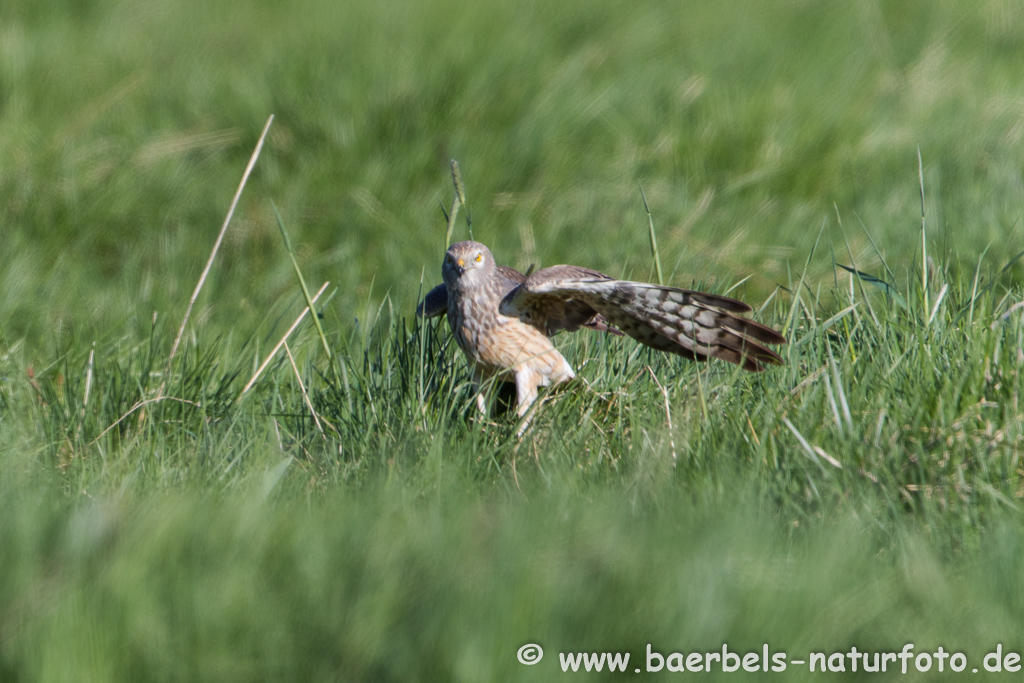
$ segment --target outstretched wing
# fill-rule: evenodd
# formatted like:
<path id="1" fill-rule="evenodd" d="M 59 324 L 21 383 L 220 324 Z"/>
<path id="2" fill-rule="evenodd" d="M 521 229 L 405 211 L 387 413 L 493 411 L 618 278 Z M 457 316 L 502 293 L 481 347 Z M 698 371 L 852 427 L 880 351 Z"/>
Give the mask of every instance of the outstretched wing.
<path id="1" fill-rule="evenodd" d="M 447 289 L 445 283 L 435 287 L 428 292 L 422 301 L 418 304 L 416 312 L 417 316 L 431 318 L 443 315 L 447 313 L 447 308 L 448 298 Z"/>
<path id="2" fill-rule="evenodd" d="M 786 339 L 775 330 L 740 316 L 752 310 L 747 304 L 732 298 L 653 284 L 616 280 L 598 272 L 574 266 L 553 266 L 536 272 L 505 297 L 498 308 L 502 314 L 514 316 L 541 329 L 577 329 L 586 315 L 599 315 L 645 345 L 698 361 L 716 358 L 740 365 L 749 371 L 762 371 L 766 363 L 782 364 L 782 358 L 764 345 L 786 343 Z"/>
<path id="3" fill-rule="evenodd" d="M 622 336 L 622 332 L 608 325 L 608 320 L 585 298 L 574 295 L 573 291 L 557 287 L 556 283 L 579 281 L 613 281 L 609 277 L 599 272 L 576 266 L 561 265 L 542 269 L 532 274 L 521 284 L 506 295 L 499 306 L 499 312 L 532 325 L 550 337 L 561 330 L 576 331 L 581 326 Z"/>

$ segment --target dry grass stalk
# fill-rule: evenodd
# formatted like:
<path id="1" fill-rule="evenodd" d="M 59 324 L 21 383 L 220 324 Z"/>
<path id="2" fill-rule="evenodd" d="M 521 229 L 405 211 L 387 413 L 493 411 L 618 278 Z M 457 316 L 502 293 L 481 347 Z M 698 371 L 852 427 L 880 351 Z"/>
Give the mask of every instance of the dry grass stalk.
<path id="1" fill-rule="evenodd" d="M 251 388 L 278 352 L 286 342 L 287 338 L 291 335 L 310 311 L 310 307 L 307 306 L 285 333 L 279 342 L 269 354 L 245 386 L 242 391 L 239 397 L 244 396 Z M 329 285 L 329 281 L 324 283 L 315 295 L 311 298 L 311 303 L 315 303 Z"/>
<path id="2" fill-rule="evenodd" d="M 287 342 L 283 342 L 283 346 L 292 368 L 296 377 L 305 402 L 322 437 L 326 440 L 325 434 L 315 410 L 311 402 L 294 359 Z"/>
<path id="3" fill-rule="evenodd" d="M 268 119 L 243 175 L 210 255 L 192 295 L 169 356 L 167 364 L 169 374 L 171 363 L 175 357 L 188 322 L 191 312 L 209 273 L 245 186 L 259 156 L 274 117 L 271 115 Z M 158 396 L 162 395 L 164 383 L 157 392 Z"/>

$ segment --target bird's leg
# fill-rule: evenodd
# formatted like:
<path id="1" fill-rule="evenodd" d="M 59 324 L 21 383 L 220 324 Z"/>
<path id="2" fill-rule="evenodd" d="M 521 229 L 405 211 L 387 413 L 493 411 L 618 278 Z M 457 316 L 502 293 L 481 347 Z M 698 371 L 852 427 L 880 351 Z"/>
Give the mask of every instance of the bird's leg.
<path id="1" fill-rule="evenodd" d="M 533 368 L 521 368 L 515 371 L 515 379 L 517 391 L 518 406 L 517 413 L 519 417 L 523 419 L 516 433 L 517 438 L 521 438 L 532 421 L 533 413 L 529 410 L 538 397 L 538 387 L 544 384 L 543 376 Z"/>
<path id="2" fill-rule="evenodd" d="M 484 418 L 488 417 L 488 407 L 486 399 L 484 395 L 480 386 L 478 384 L 477 389 L 476 400 L 478 409 L 481 414 Z"/>
<path id="3" fill-rule="evenodd" d="M 489 417 L 489 408 L 487 398 L 484 393 L 484 379 L 476 367 L 472 367 L 471 370 L 473 386 L 476 394 L 476 401 L 478 410 L 485 419 Z"/>
<path id="4" fill-rule="evenodd" d="M 519 417 L 523 417 L 534 402 L 538 396 L 538 388 L 543 382 L 542 376 L 532 368 L 525 367 L 521 367 L 515 371 L 515 380 L 517 391 L 518 408 L 517 413 Z"/>

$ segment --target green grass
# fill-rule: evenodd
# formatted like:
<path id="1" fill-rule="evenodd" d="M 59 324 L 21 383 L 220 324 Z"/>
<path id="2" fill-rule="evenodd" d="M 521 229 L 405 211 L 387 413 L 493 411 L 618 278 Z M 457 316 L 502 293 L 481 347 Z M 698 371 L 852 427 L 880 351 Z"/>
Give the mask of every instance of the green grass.
<path id="1" fill-rule="evenodd" d="M 795 659 L 812 651 L 961 650 L 975 667 L 996 644 L 1020 652 L 1024 417 L 1019 406 L 1024 338 L 1021 274 L 1024 17 L 1010 2 L 901 2 L 486 3 L 414 2 L 166 3 L 26 1 L 0 6 L 0 678 L 14 680 L 550 680 L 562 651 L 657 651 L 759 650 L 763 642 Z M 657 279 L 647 205 L 666 281 L 741 297 L 790 338 L 785 365 L 754 376 L 720 363 L 699 366 L 651 352 L 630 341 L 581 332 L 557 341 L 582 380 L 549 393 L 522 442 L 512 415 L 477 419 L 464 365 L 445 324 L 412 317 L 419 295 L 439 281 L 452 158 L 459 160 L 468 198 L 454 231 L 487 242 L 499 260 L 522 269 L 568 261 L 637 279 Z M 271 112 L 276 120 L 173 363 L 169 353 L 184 311 L 259 132 Z M 279 354 L 247 394 L 241 390 L 304 305 L 289 250 L 311 292 L 330 279 L 317 329 L 308 318 L 288 342 L 298 372 Z M 544 645 L 546 658 L 533 668 L 518 664 L 515 650 L 528 641 Z M 274 206 L 291 238 L 286 250 Z"/>

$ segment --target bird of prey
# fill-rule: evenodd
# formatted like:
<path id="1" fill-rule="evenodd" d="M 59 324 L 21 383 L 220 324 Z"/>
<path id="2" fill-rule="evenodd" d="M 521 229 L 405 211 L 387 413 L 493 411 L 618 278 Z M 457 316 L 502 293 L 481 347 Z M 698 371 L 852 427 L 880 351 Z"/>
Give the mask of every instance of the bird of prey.
<path id="1" fill-rule="evenodd" d="M 728 297 L 646 283 L 618 280 L 594 270 L 572 265 L 558 265 L 542 269 L 527 276 L 509 267 L 497 265 L 489 249 L 481 243 L 465 240 L 449 247 L 441 267 L 444 283 L 431 290 L 417 308 L 417 315 L 431 317 L 446 315 L 456 340 L 465 355 L 477 392 L 477 406 L 486 415 L 488 406 L 480 388 L 488 379 L 516 383 L 518 416 L 523 417 L 538 395 L 538 388 L 573 380 L 575 372 L 549 339 L 560 330 L 575 331 L 582 327 L 631 336 L 644 345 L 698 361 L 718 358 L 755 372 L 764 370 L 767 364 L 783 364 L 781 357 L 766 346 L 787 343 L 779 332 L 741 316 L 753 310 L 745 303 Z"/>

